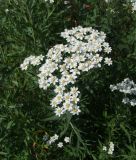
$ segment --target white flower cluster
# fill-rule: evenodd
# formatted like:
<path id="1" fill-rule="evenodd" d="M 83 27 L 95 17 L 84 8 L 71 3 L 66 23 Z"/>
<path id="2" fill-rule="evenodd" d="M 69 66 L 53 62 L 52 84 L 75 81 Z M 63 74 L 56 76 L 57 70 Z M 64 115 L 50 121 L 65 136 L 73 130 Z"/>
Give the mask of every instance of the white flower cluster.
<path id="1" fill-rule="evenodd" d="M 115 85 L 110 85 L 111 92 L 112 91 L 118 90 L 120 92 L 124 93 L 125 95 L 129 95 L 136 96 L 136 85 L 133 80 L 131 80 L 128 78 L 127 78 L 122 81 L 122 82 Z M 130 104 L 132 106 L 136 106 L 136 99 L 131 99 L 127 97 L 123 98 L 122 102 L 125 104 Z"/>
<path id="2" fill-rule="evenodd" d="M 91 28 L 83 28 L 81 26 L 77 27 L 76 27 L 71 30 L 66 30 L 60 34 L 64 38 L 65 38 L 68 44 L 65 45 L 61 44 L 55 46 L 49 50 L 47 54 L 47 58 L 45 62 L 39 69 L 40 72 L 38 76 L 39 78 L 39 87 L 45 89 L 47 89 L 49 86 L 54 85 L 55 86 L 54 91 L 56 95 L 51 101 L 51 106 L 56 109 L 55 110 L 55 114 L 59 116 L 63 114 L 67 111 L 68 111 L 74 115 L 76 114 L 78 115 L 80 111 L 78 104 L 79 100 L 79 93 L 78 88 L 74 87 L 76 80 L 81 73 L 82 72 L 88 71 L 93 68 L 101 67 L 101 63 L 103 59 L 104 54 L 97 54 L 100 52 L 104 49 L 104 50 L 107 54 L 111 52 L 111 48 L 108 43 L 105 42 L 106 35 L 102 32 L 98 32 L 98 31 Z M 105 64 L 110 65 L 112 64 L 111 58 L 105 57 L 104 62 Z"/>
<path id="3" fill-rule="evenodd" d="M 45 0 L 45 2 L 54 3 L 54 0 Z"/>
<path id="4" fill-rule="evenodd" d="M 35 66 L 41 64 L 42 59 L 43 61 L 44 56 L 40 55 L 41 56 L 31 56 L 33 55 L 30 56 L 26 58 L 25 59 L 23 62 L 20 66 L 21 70 L 27 70 L 29 65 L 31 64 L 31 65 Z"/>
<path id="5" fill-rule="evenodd" d="M 50 137 L 49 141 L 48 142 L 49 145 L 53 143 L 57 140 L 58 140 L 59 137 L 56 133 L 54 136 Z"/>
<path id="6" fill-rule="evenodd" d="M 54 136 L 50 137 L 49 141 L 46 142 L 50 145 L 56 142 L 59 138 L 59 137 L 56 133 Z M 70 138 L 69 137 L 65 137 L 64 140 L 65 143 L 69 143 L 70 142 Z M 63 142 L 59 142 L 58 144 L 57 142 L 57 146 L 60 148 L 64 147 L 63 146 Z"/>
<path id="7" fill-rule="evenodd" d="M 136 0 L 131 0 L 132 6 L 132 10 L 133 12 L 136 11 Z"/>
<path id="8" fill-rule="evenodd" d="M 110 155 L 112 155 L 114 151 L 114 143 L 112 142 L 109 143 L 109 146 L 108 150 L 106 146 L 103 146 L 103 151 L 108 151 L 106 152 Z"/>
<path id="9" fill-rule="evenodd" d="M 39 87 L 46 90 L 48 87 L 53 86 L 55 95 L 51 101 L 51 105 L 54 109 L 55 113 L 57 116 L 61 116 L 63 114 L 68 111 L 69 112 L 73 115 L 77 115 L 81 112 L 78 105 L 79 101 L 79 95 L 80 93 L 77 87 L 75 87 L 75 84 L 78 77 L 82 72 L 86 72 L 90 70 L 91 69 L 101 67 L 102 62 L 103 63 L 109 66 L 112 64 L 112 59 L 107 56 L 105 56 L 104 52 L 108 55 L 111 51 L 111 46 L 110 48 L 109 43 L 105 42 L 106 36 L 104 32 L 99 32 L 95 30 L 90 27 L 84 28 L 80 26 L 79 26 L 69 30 L 65 29 L 65 31 L 61 33 L 61 36 L 66 39 L 67 43 L 66 45 L 60 44 L 58 44 L 51 48 L 47 53 L 45 63 L 40 66 L 39 71 L 38 78 Z"/>

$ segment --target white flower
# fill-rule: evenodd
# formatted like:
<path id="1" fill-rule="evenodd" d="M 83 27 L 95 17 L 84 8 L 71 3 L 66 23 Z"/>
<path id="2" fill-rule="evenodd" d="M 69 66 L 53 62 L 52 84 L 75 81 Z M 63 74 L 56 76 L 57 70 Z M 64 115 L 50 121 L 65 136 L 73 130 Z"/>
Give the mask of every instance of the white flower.
<path id="1" fill-rule="evenodd" d="M 63 103 L 63 110 L 66 111 L 71 111 L 73 108 L 72 102 L 71 104 L 68 100 L 68 102 Z"/>
<path id="2" fill-rule="evenodd" d="M 34 66 L 39 65 L 43 59 L 45 57 L 41 55 L 39 56 L 36 57 L 36 56 L 29 62 Z"/>
<path id="3" fill-rule="evenodd" d="M 70 142 L 70 138 L 69 137 L 65 137 L 64 139 L 65 143 L 69 143 Z"/>
<path id="4" fill-rule="evenodd" d="M 111 47 L 105 47 L 104 51 L 107 53 L 110 53 L 112 51 Z"/>
<path id="5" fill-rule="evenodd" d="M 58 140 L 58 136 L 59 137 L 56 133 L 54 136 L 55 141 L 56 140 Z"/>
<path id="6" fill-rule="evenodd" d="M 118 89 L 117 88 L 117 87 L 113 85 L 110 85 L 110 88 L 112 92 Z"/>
<path id="7" fill-rule="evenodd" d="M 71 94 L 68 92 L 64 94 L 64 99 L 66 102 L 70 102 L 71 100 Z"/>
<path id="8" fill-rule="evenodd" d="M 54 143 L 57 139 L 58 140 L 59 137 L 56 133 L 54 136 L 50 137 L 49 141 L 47 142 L 50 144 Z"/>
<path id="9" fill-rule="evenodd" d="M 28 68 L 29 63 L 24 63 L 20 65 L 21 70 L 27 70 Z"/>
<path id="10" fill-rule="evenodd" d="M 9 9 L 5 9 L 5 12 L 8 13 L 9 11 Z"/>
<path id="11" fill-rule="evenodd" d="M 63 146 L 63 143 L 61 142 L 60 142 L 56 145 L 60 148 L 64 147 Z"/>
<path id="12" fill-rule="evenodd" d="M 47 79 L 48 83 L 55 85 L 58 81 L 58 78 L 56 76 L 53 76 L 49 77 L 48 81 Z"/>
<path id="13" fill-rule="evenodd" d="M 72 113 L 74 115 L 80 115 L 78 114 L 82 111 L 79 109 L 79 106 L 74 106 L 71 112 L 69 113 Z"/>
<path id="14" fill-rule="evenodd" d="M 103 146 L 103 151 L 107 151 L 107 147 L 105 146 Z"/>
<path id="15" fill-rule="evenodd" d="M 54 92 L 59 94 L 63 94 L 63 93 L 65 89 L 65 87 L 61 85 L 58 86 L 57 85 L 54 91 Z"/>
<path id="16" fill-rule="evenodd" d="M 112 61 L 111 58 L 106 57 L 104 62 L 106 62 L 104 63 L 108 65 L 108 66 L 112 65 Z"/>
<path id="17" fill-rule="evenodd" d="M 38 65 L 42 62 L 40 61 L 43 61 L 44 56 L 40 55 L 41 56 L 31 56 L 33 55 L 30 56 L 26 58 L 25 59 L 21 65 L 20 66 L 21 70 L 27 70 L 29 65 L 30 64 L 34 66 Z"/>
<path id="18" fill-rule="evenodd" d="M 129 98 L 123 98 L 122 102 L 125 104 L 129 103 Z"/>
<path id="19" fill-rule="evenodd" d="M 63 108 L 57 107 L 59 108 L 55 108 L 55 112 L 56 116 L 59 116 L 60 117 L 64 112 Z"/>
<path id="20" fill-rule="evenodd" d="M 136 106 L 136 99 L 133 99 L 131 100 L 130 101 L 131 106 Z"/>

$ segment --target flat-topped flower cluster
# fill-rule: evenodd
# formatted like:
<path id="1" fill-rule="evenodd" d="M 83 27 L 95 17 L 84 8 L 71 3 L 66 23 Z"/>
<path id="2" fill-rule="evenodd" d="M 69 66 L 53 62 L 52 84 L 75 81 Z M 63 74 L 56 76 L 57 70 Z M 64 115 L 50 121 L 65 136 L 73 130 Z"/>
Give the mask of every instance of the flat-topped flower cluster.
<path id="1" fill-rule="evenodd" d="M 78 89 L 75 85 L 79 75 L 83 72 L 87 72 L 91 69 L 101 67 L 102 64 L 105 64 L 109 66 L 113 63 L 109 55 L 112 49 L 109 45 L 105 40 L 106 36 L 104 32 L 100 32 L 89 27 L 85 28 L 79 26 L 69 30 L 65 29 L 65 31 L 61 33 L 61 37 L 65 38 L 67 43 L 65 45 L 61 44 L 56 45 L 49 50 L 46 56 L 45 63 L 42 64 L 39 69 L 38 79 L 39 87 L 45 90 L 49 87 L 53 87 L 54 95 L 53 99 L 51 101 L 51 105 L 54 109 L 56 115 L 59 116 L 69 111 L 72 115 L 77 115 L 80 113 L 79 102 L 79 97 L 80 93 Z M 22 71 L 23 70 L 28 68 L 23 64 L 26 63 L 26 58 L 21 66 Z M 41 55 L 39 59 L 38 64 L 42 60 Z M 32 62 L 31 60 L 31 64 L 33 64 Z"/>
<path id="2" fill-rule="evenodd" d="M 115 84 L 117 85 L 110 85 L 111 92 L 112 91 L 118 90 L 120 92 L 124 93 L 126 95 L 125 98 L 123 98 L 122 102 L 125 104 L 130 104 L 132 106 L 136 106 L 136 98 L 132 98 L 131 100 L 128 96 L 129 95 L 134 97 L 135 95 L 136 97 L 136 85 L 133 80 L 131 80 L 128 78 L 125 79 L 120 83 Z"/>

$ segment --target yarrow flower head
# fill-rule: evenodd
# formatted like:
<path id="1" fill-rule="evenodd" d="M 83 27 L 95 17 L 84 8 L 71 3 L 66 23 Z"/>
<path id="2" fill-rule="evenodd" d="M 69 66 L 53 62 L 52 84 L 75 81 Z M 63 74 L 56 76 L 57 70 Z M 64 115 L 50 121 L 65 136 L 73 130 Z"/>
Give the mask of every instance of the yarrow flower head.
<path id="1" fill-rule="evenodd" d="M 109 65 L 108 66 L 112 65 L 112 61 L 111 58 L 106 57 L 105 60 L 105 64 Z"/>
<path id="2" fill-rule="evenodd" d="M 59 137 L 56 133 L 54 136 L 50 137 L 49 141 L 47 142 L 50 144 L 54 143 L 57 139 L 58 140 Z"/>
<path id="3" fill-rule="evenodd" d="M 64 139 L 65 143 L 69 143 L 70 142 L 70 138 L 69 137 L 65 137 Z"/>
<path id="4" fill-rule="evenodd" d="M 63 146 L 63 143 L 61 142 L 60 142 L 56 145 L 60 148 L 64 147 Z"/>
<path id="5" fill-rule="evenodd" d="M 122 102 L 125 104 L 130 104 L 132 106 L 136 106 L 136 99 L 132 98 L 134 99 L 129 99 L 131 98 L 127 97 L 128 95 L 131 96 L 136 96 L 136 85 L 133 80 L 131 80 L 128 78 L 125 79 L 120 83 L 115 84 L 117 85 L 110 85 L 110 87 L 111 91 L 115 91 L 116 90 L 120 92 L 125 94 L 127 96 L 126 97 L 122 99 Z"/>
<path id="6" fill-rule="evenodd" d="M 103 32 L 100 32 L 89 27 L 84 28 L 80 26 L 77 27 L 70 29 L 72 30 L 65 29 L 65 31 L 61 33 L 61 37 L 62 37 L 66 40 L 66 44 L 58 44 L 51 48 L 46 55 L 45 62 L 40 66 L 39 70 L 38 79 L 39 87 L 45 90 L 51 86 L 55 89 L 53 89 L 55 96 L 51 100 L 51 106 L 54 110 L 54 111 L 57 116 L 61 116 L 67 112 L 69 112 L 73 115 L 78 115 L 81 111 L 79 105 L 79 99 L 80 93 L 79 89 L 75 86 L 77 80 L 79 76 L 83 72 L 87 72 L 94 68 L 100 68 L 102 64 L 108 65 L 108 66 L 112 64 L 112 59 L 108 56 L 112 49 L 109 45 L 105 40 L 107 35 Z M 35 65 L 40 63 L 43 58 L 35 59 L 36 57 L 31 56 L 26 58 L 21 66 L 22 70 L 26 70 L 29 64 Z"/>

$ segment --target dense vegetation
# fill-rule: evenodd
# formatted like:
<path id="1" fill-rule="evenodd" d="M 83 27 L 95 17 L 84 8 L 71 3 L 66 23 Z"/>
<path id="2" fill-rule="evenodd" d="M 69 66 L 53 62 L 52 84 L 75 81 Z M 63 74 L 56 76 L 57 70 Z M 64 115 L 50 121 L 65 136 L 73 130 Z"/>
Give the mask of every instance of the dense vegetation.
<path id="1" fill-rule="evenodd" d="M 0 0 L 0 159 L 3 160 L 87 160 L 108 160 L 112 159 L 119 160 L 136 160 L 136 108 L 122 103 L 122 94 L 118 92 L 111 92 L 110 85 L 118 83 L 128 77 L 136 82 L 136 11 L 132 11 L 132 4 L 126 0 L 112 0 L 108 3 L 103 0 L 68 0 L 64 2 L 63 0 L 57 0 L 53 3 L 49 3 L 42 0 Z M 52 96 L 52 91 L 49 87 L 47 91 L 39 88 L 35 74 L 35 69 L 30 67 L 28 71 L 21 71 L 20 65 L 27 56 L 34 55 L 46 55 L 49 49 L 55 45 L 66 42 L 60 37 L 60 33 L 66 29 L 70 29 L 79 25 L 85 27 L 90 27 L 106 33 L 107 37 L 106 39 L 110 45 L 112 49 L 111 55 L 113 63 L 111 66 L 104 65 L 100 68 L 93 69 L 86 73 L 83 73 L 78 80 L 77 84 L 81 93 L 80 102 L 81 113 L 77 116 L 66 115 L 58 118 L 53 112 L 50 106 L 50 100 Z M 70 136 L 70 143 L 65 145 L 59 149 L 56 144 L 48 146 L 45 139 L 55 134 L 60 135 L 60 140 L 66 136 Z M 107 152 L 103 151 L 103 146 L 106 146 L 113 141 L 115 149 L 112 155 L 107 154 Z"/>

